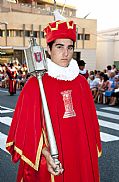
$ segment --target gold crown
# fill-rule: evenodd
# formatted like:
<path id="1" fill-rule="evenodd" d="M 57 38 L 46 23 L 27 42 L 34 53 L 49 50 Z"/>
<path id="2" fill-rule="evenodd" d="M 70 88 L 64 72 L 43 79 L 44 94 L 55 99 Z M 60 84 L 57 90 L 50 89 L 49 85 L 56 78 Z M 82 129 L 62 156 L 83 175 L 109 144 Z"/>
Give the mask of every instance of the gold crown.
<path id="1" fill-rule="evenodd" d="M 46 38 L 47 43 L 57 39 L 60 38 L 69 38 L 73 40 L 74 41 L 76 41 L 76 23 L 75 25 L 73 21 L 54 21 L 56 22 L 49 23 L 45 29 L 44 30 L 44 31 Z"/>

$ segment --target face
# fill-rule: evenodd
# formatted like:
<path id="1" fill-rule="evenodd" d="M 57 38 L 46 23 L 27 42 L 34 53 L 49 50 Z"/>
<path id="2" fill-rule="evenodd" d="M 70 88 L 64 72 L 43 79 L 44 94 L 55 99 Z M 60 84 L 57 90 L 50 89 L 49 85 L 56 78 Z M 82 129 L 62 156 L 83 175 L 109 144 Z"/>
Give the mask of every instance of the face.
<path id="1" fill-rule="evenodd" d="M 79 66 L 80 70 L 84 70 L 85 66 Z"/>
<path id="2" fill-rule="evenodd" d="M 73 56 L 73 50 L 74 52 L 73 45 L 73 41 L 70 39 L 56 39 L 52 46 L 52 47 L 51 51 L 49 47 L 47 49 L 52 61 L 56 64 L 63 67 L 67 67 L 69 64 Z"/>

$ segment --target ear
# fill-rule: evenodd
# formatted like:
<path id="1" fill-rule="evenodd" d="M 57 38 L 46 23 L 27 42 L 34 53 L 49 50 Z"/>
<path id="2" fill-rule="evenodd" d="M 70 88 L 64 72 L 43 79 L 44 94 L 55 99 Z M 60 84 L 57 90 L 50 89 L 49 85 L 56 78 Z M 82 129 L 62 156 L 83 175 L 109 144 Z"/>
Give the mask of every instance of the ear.
<path id="1" fill-rule="evenodd" d="M 47 50 L 49 55 L 51 56 L 51 51 L 49 46 L 47 46 Z"/>

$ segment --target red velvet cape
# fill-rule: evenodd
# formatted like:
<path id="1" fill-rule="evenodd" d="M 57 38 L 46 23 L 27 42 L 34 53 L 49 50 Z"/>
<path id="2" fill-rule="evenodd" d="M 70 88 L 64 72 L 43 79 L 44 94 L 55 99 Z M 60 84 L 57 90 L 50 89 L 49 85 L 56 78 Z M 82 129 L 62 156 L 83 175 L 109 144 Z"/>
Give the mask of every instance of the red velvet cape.
<path id="1" fill-rule="evenodd" d="M 16 107 L 11 127 L 9 133 L 6 146 L 7 150 L 11 153 L 13 162 L 16 162 L 20 159 L 22 159 L 20 164 L 17 181 L 19 181 L 46 182 L 54 181 L 57 182 L 68 182 L 72 181 L 79 182 L 99 182 L 98 155 L 102 154 L 101 153 L 101 146 L 99 128 L 96 112 L 92 96 L 90 91 L 89 86 L 85 78 L 80 75 L 72 81 L 66 81 L 58 80 L 49 76 L 46 73 L 43 77 L 43 82 L 53 127 L 56 139 L 57 147 L 58 145 L 59 158 L 64 168 L 64 172 L 61 176 L 51 177 L 46 167 L 46 163 L 44 158 L 41 153 L 41 151 L 44 145 L 47 145 L 47 136 L 45 128 L 40 94 L 38 82 L 35 77 L 30 78 L 24 87 L 19 97 Z M 71 96 L 72 100 L 73 108 L 75 112 L 76 116 L 65 118 L 63 118 L 65 111 L 64 103 L 62 93 L 67 90 L 71 90 Z"/>
<path id="2" fill-rule="evenodd" d="M 8 75 L 9 79 L 9 93 L 12 94 L 16 94 L 16 71 L 12 71 L 7 68 L 7 71 L 6 71 Z"/>

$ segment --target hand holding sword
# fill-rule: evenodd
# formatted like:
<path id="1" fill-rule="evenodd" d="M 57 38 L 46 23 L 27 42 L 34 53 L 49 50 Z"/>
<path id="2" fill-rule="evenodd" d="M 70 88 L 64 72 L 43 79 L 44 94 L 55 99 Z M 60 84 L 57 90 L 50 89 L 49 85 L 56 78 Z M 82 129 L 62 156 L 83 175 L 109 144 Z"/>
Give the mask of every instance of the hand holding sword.
<path id="1" fill-rule="evenodd" d="M 64 170 L 61 163 L 60 164 L 58 160 L 58 164 L 56 164 L 49 151 L 46 147 L 44 149 L 43 147 L 42 153 L 45 157 L 46 158 L 47 166 L 49 172 L 54 175 L 58 175 L 62 174 Z"/>
<path id="2" fill-rule="evenodd" d="M 28 69 L 28 72 L 36 76 L 38 80 L 39 84 L 39 87 L 41 95 L 42 102 L 44 113 L 46 125 L 48 137 L 49 144 L 50 148 L 50 153 L 46 147 L 42 150 L 42 152 L 46 159 L 48 168 L 48 171 L 54 175 L 57 175 L 62 174 L 63 170 L 62 166 L 59 160 L 58 159 L 58 151 L 55 138 L 53 129 L 51 120 L 50 115 L 48 108 L 47 101 L 45 95 L 44 86 L 43 88 L 42 78 L 43 74 L 47 71 L 47 67 L 45 51 L 44 49 L 36 44 L 36 40 L 32 37 L 30 41 L 30 45 L 29 48 L 24 50 L 26 61 Z"/>

